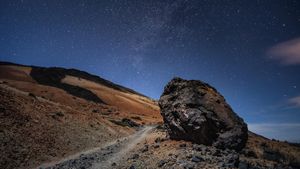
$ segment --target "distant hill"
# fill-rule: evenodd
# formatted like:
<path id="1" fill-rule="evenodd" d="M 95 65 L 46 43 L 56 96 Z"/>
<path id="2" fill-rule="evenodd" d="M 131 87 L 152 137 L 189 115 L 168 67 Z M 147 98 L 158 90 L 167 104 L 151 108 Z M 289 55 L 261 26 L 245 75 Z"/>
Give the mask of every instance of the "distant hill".
<path id="1" fill-rule="evenodd" d="M 86 72 L 74 69 L 68 69 L 57 67 L 51 67 L 47 68 L 35 66 L 29 66 L 18 64 L 6 62 L 0 62 L 0 78 L 10 80 L 16 81 L 19 83 L 25 82 L 30 83 L 30 86 L 39 84 L 40 85 L 49 86 L 61 89 L 71 95 L 90 101 L 97 103 L 101 103 L 110 105 L 115 106 L 123 110 L 130 111 L 138 113 L 151 113 L 156 112 L 157 115 L 158 108 L 156 105 L 155 101 L 144 95 L 137 92 L 133 90 L 111 82 L 100 77 L 95 75 L 90 74 Z M 26 92 L 26 86 L 27 84 L 18 87 L 22 87 Z M 27 87 L 27 92 L 34 92 L 30 91 Z M 149 106 L 152 109 L 148 109 Z M 36 93 L 38 95 L 40 94 Z"/>

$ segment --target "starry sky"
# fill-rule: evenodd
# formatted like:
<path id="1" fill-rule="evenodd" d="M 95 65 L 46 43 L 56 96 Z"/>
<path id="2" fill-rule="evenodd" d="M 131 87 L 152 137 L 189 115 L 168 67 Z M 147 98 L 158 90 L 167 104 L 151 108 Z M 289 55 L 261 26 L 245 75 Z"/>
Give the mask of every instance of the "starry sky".
<path id="1" fill-rule="evenodd" d="M 162 93 L 164 85 L 173 77 L 177 76 L 188 79 L 197 79 L 207 82 L 218 89 L 222 93 L 233 108 L 248 124 L 251 130 L 271 138 L 300 142 L 300 1 L 294 0 L 258 0 L 246 1 L 231 0 L 225 1 L 215 0 L 99 0 L 0 0 L 0 60 L 23 64 L 43 66 L 58 66 L 83 70 L 100 76 L 106 79 L 133 89 L 150 97 L 158 99 Z"/>

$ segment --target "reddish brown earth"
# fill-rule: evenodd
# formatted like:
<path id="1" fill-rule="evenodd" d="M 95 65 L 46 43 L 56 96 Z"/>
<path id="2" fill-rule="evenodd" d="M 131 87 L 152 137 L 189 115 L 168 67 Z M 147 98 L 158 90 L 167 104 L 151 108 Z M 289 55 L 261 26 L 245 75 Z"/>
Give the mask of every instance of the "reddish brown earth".
<path id="1" fill-rule="evenodd" d="M 225 151 L 221 157 L 215 156 L 215 148 L 207 146 L 205 151 L 190 142 L 169 140 L 163 128 L 147 130 L 147 133 L 132 126 L 124 118 L 135 124 L 147 126 L 162 124 L 162 119 L 157 102 L 134 91 L 108 82 L 104 80 L 96 80 L 79 71 L 78 76 L 74 73 L 63 77 L 59 82 L 73 86 L 77 89 L 71 92 L 89 91 L 105 103 L 99 103 L 85 99 L 85 95 L 79 95 L 73 94 L 54 84 L 42 84 L 32 77 L 31 71 L 36 67 L 23 66 L 5 63 L 0 63 L 0 168 L 8 169 L 19 168 L 34 168 L 46 164 L 55 164 L 59 161 L 71 158 L 76 154 L 81 154 L 92 149 L 99 149 L 98 154 L 104 154 L 108 157 L 99 160 L 105 160 L 109 168 L 129 168 L 133 166 L 137 168 L 183 168 L 190 165 L 196 168 L 219 168 L 222 161 L 226 161 L 227 155 L 233 155 Z M 249 132 L 249 137 L 245 148 L 239 153 L 239 164 L 261 168 L 289 168 L 285 166 L 298 168 L 300 164 L 300 147 L 285 142 L 273 141 Z M 196 163 L 192 160 L 194 155 L 200 155 L 204 160 Z M 94 165 L 99 167 L 99 161 L 93 161 Z M 119 161 L 110 161 L 118 156 Z M 144 146 L 148 145 L 147 151 Z"/>
<path id="2" fill-rule="evenodd" d="M 30 75 L 31 67 L 16 65 L 1 65 L 0 66 L 0 109 L 0 151 L 1 156 L 0 163 L 1 168 L 30 168 L 35 167 L 44 162 L 55 161 L 67 156 L 86 150 L 103 145 L 118 138 L 133 134 L 136 131 L 132 127 L 124 126 L 113 122 L 120 121 L 125 117 L 140 124 L 147 124 L 158 123 L 162 121 L 160 116 L 158 107 L 156 102 L 144 96 L 135 93 L 125 92 L 100 84 L 80 78 L 68 76 L 62 80 L 62 82 L 86 88 L 93 92 L 103 100 L 106 104 L 95 103 L 75 96 L 68 93 L 62 89 L 37 83 Z"/>

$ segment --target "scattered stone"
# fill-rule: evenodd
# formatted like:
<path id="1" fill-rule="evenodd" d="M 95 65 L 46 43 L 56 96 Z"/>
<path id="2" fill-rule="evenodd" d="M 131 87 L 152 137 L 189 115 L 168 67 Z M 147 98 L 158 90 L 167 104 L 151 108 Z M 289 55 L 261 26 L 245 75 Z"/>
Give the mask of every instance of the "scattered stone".
<path id="1" fill-rule="evenodd" d="M 256 153 L 252 150 L 246 149 L 244 149 L 242 153 L 247 157 L 257 158 L 257 157 Z"/>
<path id="2" fill-rule="evenodd" d="M 241 150 L 245 146 L 248 136 L 248 131 L 246 123 L 235 113 L 226 102 L 223 96 L 217 92 L 217 90 L 204 82 L 193 80 L 184 80 L 180 78 L 175 78 L 167 84 L 161 97 L 160 96 L 159 104 L 166 128 L 171 139 L 192 141 L 194 143 L 209 145 L 213 145 L 222 149 L 228 148 L 237 150 Z"/>
<path id="3" fill-rule="evenodd" d="M 114 162 L 113 161 L 112 166 L 116 166 L 116 163 Z"/>
<path id="4" fill-rule="evenodd" d="M 149 150 L 149 146 L 147 145 L 145 145 L 141 150 L 141 152 L 147 152 Z"/>
<path id="5" fill-rule="evenodd" d="M 131 169 L 135 169 L 137 168 L 133 165 L 132 165 L 128 168 Z"/>
<path id="6" fill-rule="evenodd" d="M 229 154 L 226 158 L 226 161 L 225 166 L 228 167 L 232 167 L 230 168 L 234 167 L 238 167 L 239 161 L 239 155 L 236 153 L 231 153 L 233 154 Z"/>
<path id="7" fill-rule="evenodd" d="M 192 156 L 192 157 L 191 161 L 197 163 L 203 161 L 203 158 L 199 156 L 194 156 L 196 155 Z"/>
<path id="8" fill-rule="evenodd" d="M 35 98 L 37 97 L 32 93 L 28 93 L 28 96 Z"/>
<path id="9" fill-rule="evenodd" d="M 202 145 L 194 144 L 193 145 L 193 150 L 200 151 L 202 151 Z"/>
<path id="10" fill-rule="evenodd" d="M 133 154 L 133 156 L 129 159 L 138 159 L 139 158 L 139 154 Z"/>
<path id="11" fill-rule="evenodd" d="M 160 143 L 161 142 L 161 138 L 159 137 L 155 139 L 155 143 Z"/>
<path id="12" fill-rule="evenodd" d="M 164 160 L 160 160 L 158 164 L 158 167 L 161 167 L 163 166 L 168 162 Z"/>
<path id="13" fill-rule="evenodd" d="M 63 117 L 64 115 L 64 113 L 59 111 L 59 112 L 54 113 L 58 116 Z"/>
<path id="14" fill-rule="evenodd" d="M 184 169 L 194 169 L 195 167 L 195 166 L 189 163 L 185 163 L 182 165 Z"/>
<path id="15" fill-rule="evenodd" d="M 280 154 L 280 152 L 270 149 L 272 148 L 265 147 L 264 150 L 263 154 L 263 158 L 269 160 L 279 162 L 283 161 L 284 159 L 283 155 Z"/>
<path id="16" fill-rule="evenodd" d="M 160 143 L 156 143 L 156 145 L 155 143 L 153 147 L 155 148 L 159 148 L 160 147 Z"/>
<path id="17" fill-rule="evenodd" d="M 215 156 L 220 156 L 221 154 L 220 150 L 218 149 L 216 149 L 213 153 L 212 155 Z"/>
<path id="18" fill-rule="evenodd" d="M 189 158 L 192 158 L 192 154 L 189 154 L 185 157 Z"/>
<path id="19" fill-rule="evenodd" d="M 186 143 L 183 143 L 178 146 L 182 148 L 187 146 Z"/>
<path id="20" fill-rule="evenodd" d="M 54 119 L 58 120 L 65 115 L 64 114 L 63 112 L 53 112 L 49 115 Z"/>

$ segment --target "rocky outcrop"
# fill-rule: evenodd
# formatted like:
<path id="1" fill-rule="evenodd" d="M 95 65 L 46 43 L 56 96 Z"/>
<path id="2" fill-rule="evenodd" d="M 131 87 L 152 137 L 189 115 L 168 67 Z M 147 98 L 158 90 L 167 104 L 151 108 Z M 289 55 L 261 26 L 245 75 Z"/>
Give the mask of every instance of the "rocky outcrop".
<path id="1" fill-rule="evenodd" d="M 193 80 L 184 80 L 180 78 L 174 78 L 165 87 L 164 91 L 159 101 L 159 104 L 164 121 L 171 139 L 193 141 L 191 142 L 202 144 L 215 146 L 222 149 L 228 148 L 238 150 L 240 150 L 244 147 L 248 137 L 247 132 L 247 126 L 241 118 L 235 114 L 231 108 L 226 102 L 223 96 L 217 92 L 217 90 L 204 82 Z"/>

